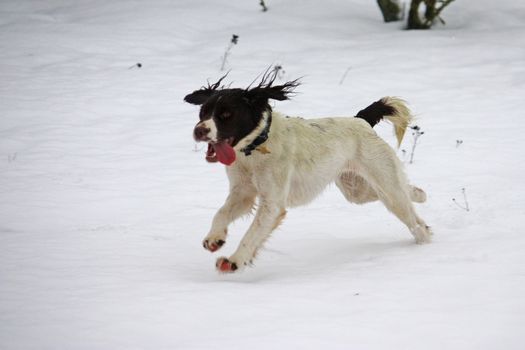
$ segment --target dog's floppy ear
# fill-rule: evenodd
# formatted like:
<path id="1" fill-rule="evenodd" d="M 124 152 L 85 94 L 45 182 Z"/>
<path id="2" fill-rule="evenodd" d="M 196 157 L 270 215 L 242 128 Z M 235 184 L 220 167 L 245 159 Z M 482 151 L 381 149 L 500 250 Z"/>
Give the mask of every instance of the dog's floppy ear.
<path id="1" fill-rule="evenodd" d="M 201 90 L 196 90 L 193 92 L 189 94 L 184 97 L 184 101 L 195 105 L 201 105 L 210 97 L 216 92 L 214 91 L 213 91 L 205 89 L 199 89 Z"/>
<path id="2" fill-rule="evenodd" d="M 262 89 L 269 99 L 273 99 L 281 101 L 289 99 L 289 97 L 293 92 L 293 91 L 299 84 L 298 80 L 294 80 L 285 83 L 281 85 L 265 87 Z"/>
<path id="3" fill-rule="evenodd" d="M 193 104 L 198 105 L 202 105 L 208 99 L 216 93 L 218 89 L 220 90 L 225 87 L 220 85 L 222 81 L 228 74 L 227 72 L 224 76 L 219 79 L 216 83 L 212 84 L 208 82 L 208 86 L 204 86 L 200 89 L 193 92 L 189 94 L 184 97 L 184 101 Z"/>
<path id="4" fill-rule="evenodd" d="M 300 85 L 299 79 L 287 82 L 281 85 L 272 86 L 277 76 L 278 71 L 275 70 L 271 72 L 265 72 L 260 82 L 257 86 L 252 88 L 248 87 L 246 93 L 249 98 L 253 100 L 265 100 L 272 99 L 281 101 L 289 99 L 289 97 L 293 92 L 296 87 Z"/>

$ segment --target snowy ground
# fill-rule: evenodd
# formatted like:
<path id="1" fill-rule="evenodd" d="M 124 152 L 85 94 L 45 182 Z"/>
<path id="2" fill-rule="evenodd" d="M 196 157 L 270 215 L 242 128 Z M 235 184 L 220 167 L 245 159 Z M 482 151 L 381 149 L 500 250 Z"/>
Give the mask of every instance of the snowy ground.
<path id="1" fill-rule="evenodd" d="M 4 1 L 0 3 L 0 349 L 226 349 L 522 349 L 525 338 L 525 238 L 521 222 L 525 213 L 523 100 L 525 88 L 525 5 L 517 1 L 456 1 L 443 13 L 448 25 L 429 31 L 402 31 L 400 23 L 384 24 L 374 1 L 266 0 L 270 10 L 262 14 L 257 1 Z M 200 247 L 212 216 L 225 197 L 228 185 L 222 166 L 205 163 L 203 150 L 196 152 L 190 133 L 197 119 L 197 108 L 182 102 L 183 95 L 220 76 L 221 57 L 233 33 L 240 36 L 227 65 L 235 86 L 245 86 L 271 63 L 283 65 L 286 80 L 305 76 L 295 100 L 275 105 L 279 111 L 301 116 L 351 115 L 383 95 L 399 95 L 409 101 L 424 132 L 417 147 L 414 164 L 406 164 L 410 179 L 428 192 L 428 202 L 417 209 L 435 231 L 434 244 L 416 247 L 407 230 L 380 205 L 350 206 L 333 187 L 309 207 L 291 210 L 285 223 L 272 237 L 254 267 L 236 275 L 218 275 L 214 268 L 215 257 Z M 230 240 L 219 254 L 230 255 L 250 221 L 244 220 L 232 226 Z M 461 200 L 463 186 L 472 211 L 461 210 L 451 199 Z M 389 124 L 379 126 L 377 131 L 394 145 Z M 409 151 L 412 141 L 410 133 L 401 147 Z"/>

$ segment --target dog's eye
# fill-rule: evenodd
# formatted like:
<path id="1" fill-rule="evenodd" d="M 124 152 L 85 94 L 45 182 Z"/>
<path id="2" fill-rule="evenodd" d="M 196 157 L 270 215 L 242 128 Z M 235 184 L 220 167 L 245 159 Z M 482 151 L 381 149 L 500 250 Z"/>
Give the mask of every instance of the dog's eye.
<path id="1" fill-rule="evenodd" d="M 230 118 L 232 114 L 230 113 L 232 112 L 226 111 L 224 112 L 222 112 L 219 116 L 220 119 L 226 119 Z"/>

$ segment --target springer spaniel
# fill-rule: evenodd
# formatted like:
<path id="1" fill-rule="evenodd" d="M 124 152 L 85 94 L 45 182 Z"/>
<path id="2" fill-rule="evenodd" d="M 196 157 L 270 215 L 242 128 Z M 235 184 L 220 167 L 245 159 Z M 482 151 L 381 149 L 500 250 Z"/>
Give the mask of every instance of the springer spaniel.
<path id="1" fill-rule="evenodd" d="M 427 199 L 424 191 L 409 184 L 394 150 L 371 128 L 384 118 L 392 122 L 399 146 L 406 129 L 412 118 L 409 110 L 402 100 L 392 97 L 385 97 L 357 113 L 356 117 L 338 117 L 314 119 L 292 118 L 273 111 L 269 104 L 269 99 L 285 101 L 299 84 L 297 80 L 274 86 L 276 74 L 266 73 L 257 86 L 244 89 L 221 87 L 222 77 L 219 81 L 195 91 L 184 98 L 186 102 L 200 106 L 199 121 L 193 131 L 195 140 L 209 143 L 205 158 L 209 162 L 219 162 L 225 165 L 230 185 L 230 192 L 224 204 L 214 216 L 210 231 L 203 241 L 204 248 L 214 253 L 225 244 L 228 225 L 233 221 L 257 208 L 254 220 L 232 256 L 219 258 L 215 264 L 219 272 L 234 272 L 250 264 L 265 241 L 285 217 L 287 208 L 307 204 L 314 199 L 333 181 L 348 201 L 359 204 L 379 200 L 406 225 L 417 243 L 430 242 L 431 230 L 415 211 L 412 202 L 422 203 Z"/>

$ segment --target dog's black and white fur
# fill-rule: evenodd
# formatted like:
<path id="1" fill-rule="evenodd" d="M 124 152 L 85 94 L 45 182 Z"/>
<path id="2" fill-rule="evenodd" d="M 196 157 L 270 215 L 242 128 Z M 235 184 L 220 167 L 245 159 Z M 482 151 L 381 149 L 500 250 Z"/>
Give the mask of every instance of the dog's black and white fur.
<path id="1" fill-rule="evenodd" d="M 384 118 L 393 123 L 399 144 L 411 119 L 410 112 L 403 101 L 397 98 L 385 97 L 359 112 L 355 117 L 308 119 L 286 117 L 272 110 L 268 100 L 286 100 L 299 82 L 293 81 L 280 85 L 273 85 L 276 75 L 266 74 L 257 86 L 245 89 L 225 88 L 220 84 L 223 78 L 216 83 L 195 91 L 185 97 L 185 101 L 200 106 L 200 119 L 194 130 L 194 140 L 209 142 L 206 158 L 209 162 L 222 161 L 225 165 L 230 184 L 230 192 L 224 204 L 214 216 L 211 228 L 203 243 L 206 249 L 213 252 L 222 247 L 226 239 L 228 225 L 236 219 L 251 212 L 257 202 L 255 218 L 233 255 L 219 258 L 215 266 L 222 272 L 233 272 L 251 263 L 264 242 L 285 217 L 287 208 L 307 204 L 318 196 L 333 181 L 348 201 L 359 204 L 379 200 L 406 225 L 418 243 L 430 242 L 431 230 L 415 212 L 412 202 L 425 202 L 426 196 L 422 190 L 409 184 L 394 150 L 373 131 L 372 127 Z"/>

